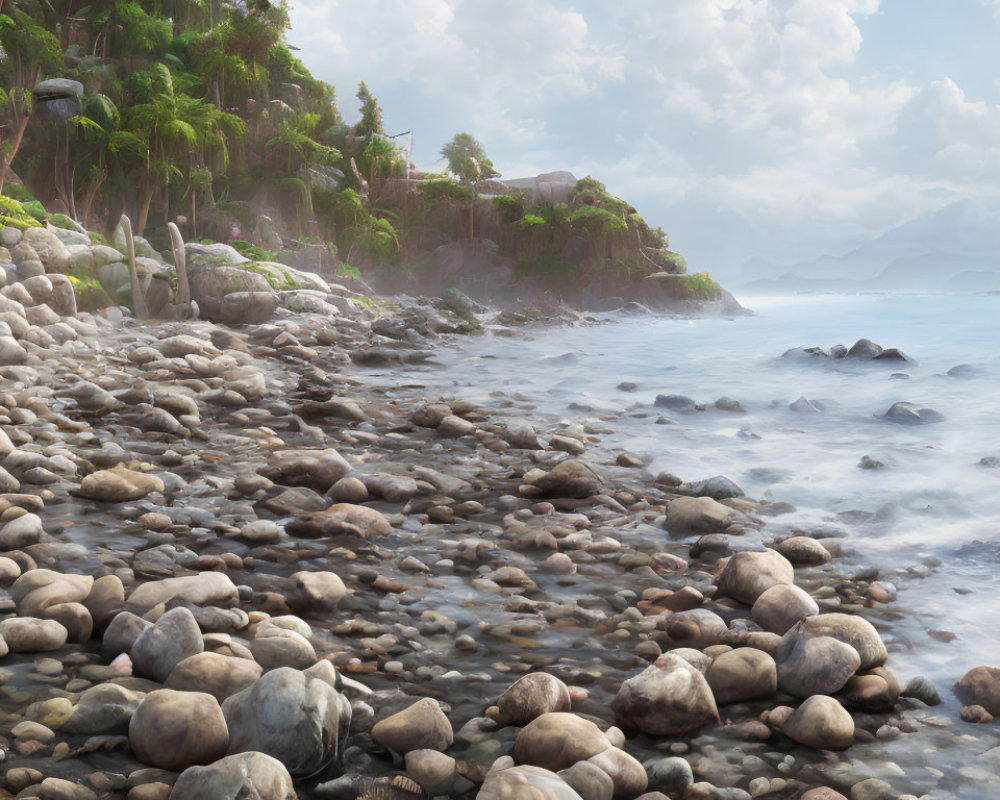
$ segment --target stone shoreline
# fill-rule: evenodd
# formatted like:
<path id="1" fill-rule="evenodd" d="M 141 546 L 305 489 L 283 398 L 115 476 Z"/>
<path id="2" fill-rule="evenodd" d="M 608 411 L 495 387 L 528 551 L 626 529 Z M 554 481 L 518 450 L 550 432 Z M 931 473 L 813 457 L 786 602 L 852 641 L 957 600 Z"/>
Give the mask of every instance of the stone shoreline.
<path id="1" fill-rule="evenodd" d="M 0 290 L 0 583 L 2 588 L 0 720 L 7 796 L 54 798 L 300 798 L 543 797 L 590 800 L 747 797 L 872 800 L 916 796 L 951 797 L 953 774 L 930 780 L 895 764 L 892 743 L 913 738 L 912 751 L 944 746 L 977 730 L 928 709 L 938 692 L 924 679 L 900 687 L 878 630 L 863 618 L 892 599 L 890 586 L 840 574 L 832 542 L 801 535 L 773 542 L 756 503 L 723 478 L 687 485 L 668 475 L 652 476 L 628 453 L 598 457 L 603 427 L 514 420 L 498 402 L 488 408 L 393 382 L 393 365 L 425 361 L 448 336 L 526 319 L 494 316 L 460 304 L 387 303 L 331 285 L 318 314 L 281 307 L 270 321 L 231 328 L 203 321 L 155 322 L 77 312 L 62 275 L 35 275 Z M 993 674 L 979 674 L 965 696 L 972 717 L 989 718 Z"/>

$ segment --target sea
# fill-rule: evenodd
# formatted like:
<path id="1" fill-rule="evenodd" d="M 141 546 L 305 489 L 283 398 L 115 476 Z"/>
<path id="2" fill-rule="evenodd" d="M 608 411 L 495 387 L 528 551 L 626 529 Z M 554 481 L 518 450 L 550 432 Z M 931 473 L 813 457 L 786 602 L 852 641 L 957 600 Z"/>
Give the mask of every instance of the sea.
<path id="1" fill-rule="evenodd" d="M 969 668 L 1000 663 L 1000 296 L 961 294 L 814 294 L 737 297 L 753 314 L 747 316 L 688 318 L 633 312 L 589 316 L 574 324 L 521 329 L 513 336 L 465 337 L 441 349 L 432 363 L 414 368 L 403 379 L 422 384 L 442 397 L 473 401 L 528 420 L 545 436 L 565 427 L 592 433 L 586 459 L 610 465 L 622 451 L 642 459 L 652 477 L 666 471 L 688 482 L 723 475 L 773 510 L 760 534 L 764 542 L 802 531 L 836 544 L 842 574 L 878 580 L 891 600 L 864 609 L 887 643 L 890 667 L 903 684 L 915 676 L 929 677 L 940 693 L 943 705 L 931 710 L 925 730 L 940 726 L 938 738 L 885 742 L 880 773 L 869 762 L 853 764 L 859 777 L 880 776 L 925 798 L 974 798 L 1000 795 L 1000 732 L 961 722 L 952 686 Z M 907 360 L 862 361 L 806 355 L 796 348 L 851 346 L 862 337 L 904 353 Z M 905 424 L 885 416 L 896 402 L 927 410 L 927 424 Z M 657 405 L 657 396 L 684 395 L 695 404 L 686 410 Z"/>
<path id="2" fill-rule="evenodd" d="M 680 318 L 637 312 L 594 316 L 572 325 L 522 330 L 522 336 L 465 338 L 431 366 L 416 368 L 407 379 L 435 384 L 443 396 L 489 404 L 514 401 L 507 413 L 531 420 L 540 431 L 587 424 L 600 431 L 593 455 L 610 461 L 622 450 L 643 459 L 652 475 L 666 471 L 689 482 L 722 474 L 737 484 L 750 497 L 771 502 L 781 512 L 766 523 L 775 537 L 794 531 L 814 532 L 836 539 L 847 571 L 870 575 L 874 569 L 903 616 L 890 635 L 895 665 L 903 674 L 925 674 L 946 690 L 968 669 L 983 664 L 1000 666 L 1000 315 L 1000 295 L 820 294 L 737 297 L 754 314 L 729 318 Z M 904 353 L 908 361 L 858 361 L 785 353 L 796 348 L 847 346 L 863 338 Z M 910 425 L 884 418 L 897 401 L 936 411 L 934 423 Z M 656 407 L 660 394 L 691 397 L 698 411 Z M 743 412 L 715 408 L 719 399 L 736 400 Z"/>

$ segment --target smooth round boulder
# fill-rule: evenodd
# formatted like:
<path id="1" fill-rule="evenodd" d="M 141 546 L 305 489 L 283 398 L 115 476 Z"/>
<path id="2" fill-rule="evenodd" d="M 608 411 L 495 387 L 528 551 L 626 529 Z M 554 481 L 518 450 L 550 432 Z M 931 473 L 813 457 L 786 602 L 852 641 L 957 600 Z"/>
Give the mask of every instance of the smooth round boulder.
<path id="1" fill-rule="evenodd" d="M 121 580 L 117 575 L 109 574 L 95 580 L 91 590 L 83 602 L 90 613 L 95 630 L 104 631 L 112 619 L 124 608 L 125 602 L 124 587 Z"/>
<path id="2" fill-rule="evenodd" d="M 565 712 L 551 712 L 539 716 L 522 729 L 515 740 L 512 756 L 516 762 L 541 767 L 556 772 L 604 751 L 611 746 L 609 739 L 594 723 L 574 714 Z"/>
<path id="3" fill-rule="evenodd" d="M 450 723 L 437 701 L 432 698 L 423 698 L 407 708 L 376 723 L 371 730 L 372 738 L 380 744 L 404 755 L 412 750 L 427 749 L 445 751 L 453 743 L 453 731 Z"/>
<path id="4" fill-rule="evenodd" d="M 253 660 L 222 655 L 214 652 L 199 652 L 184 659 L 177 663 L 170 673 L 165 683 L 165 687 L 181 691 L 201 691 L 213 695 L 220 703 L 228 697 L 252 685 L 263 673 L 262 667 Z"/>
<path id="5" fill-rule="evenodd" d="M 291 775 L 280 761 L 266 754 L 258 752 L 248 752 L 228 756 L 206 766 L 193 766 L 186 769 L 177 779 L 170 794 L 171 800 L 186 800 L 197 798 L 208 800 L 297 800 Z"/>
<path id="6" fill-rule="evenodd" d="M 794 567 L 784 556 L 773 550 L 739 552 L 731 556 L 720 576 L 718 583 L 718 592 L 752 606 L 765 591 L 775 585 L 794 583 Z"/>
<path id="7" fill-rule="evenodd" d="M 429 796 L 434 797 L 450 794 L 457 772 L 457 763 L 454 758 L 436 750 L 426 749 L 408 751 L 405 757 L 406 773 L 424 788 Z"/>
<path id="8" fill-rule="evenodd" d="M 859 654 L 861 661 L 860 670 L 866 671 L 882 665 L 886 662 L 888 655 L 886 648 L 874 626 L 865 619 L 859 616 L 841 613 L 826 613 L 805 619 L 800 624 L 805 631 L 816 636 L 830 636 L 851 645 Z"/>
<path id="9" fill-rule="evenodd" d="M 611 704 L 618 725 L 626 730 L 638 730 L 651 735 L 677 737 L 693 734 L 706 725 L 719 719 L 716 703 L 710 687 L 702 674 L 685 660 L 668 653 L 660 657 L 641 673 L 625 681 Z"/>
<path id="10" fill-rule="evenodd" d="M 144 696 L 141 692 L 132 691 L 113 683 L 102 683 L 85 690 L 68 721 L 59 729 L 66 733 L 93 735 L 98 734 L 127 734 L 131 718 Z"/>
<path id="11" fill-rule="evenodd" d="M 614 800 L 630 800 L 637 797 L 646 791 L 648 780 L 645 770 L 640 762 L 630 755 L 617 747 L 611 747 L 587 759 L 587 763 L 597 766 L 611 777 L 614 788 L 613 794 Z"/>
<path id="12" fill-rule="evenodd" d="M 347 734 L 351 716 L 351 705 L 329 683 L 288 667 L 281 667 L 265 674 L 250 686 L 226 699 L 221 706 L 230 730 L 229 753 L 263 752 L 281 761 L 295 780 L 311 777 L 334 765 Z"/>
<path id="13" fill-rule="evenodd" d="M 732 650 L 718 656 L 707 670 L 705 677 L 713 693 L 717 706 L 772 697 L 777 688 L 777 671 L 775 661 L 769 654 L 753 648 L 745 647 Z"/>
<path id="14" fill-rule="evenodd" d="M 294 573 L 291 577 L 295 584 L 295 595 L 294 599 L 299 605 L 333 608 L 344 598 L 348 595 L 348 591 L 341 578 L 333 572 L 325 571 L 313 572 L 302 571 Z"/>
<path id="15" fill-rule="evenodd" d="M 788 631 L 797 621 L 819 614 L 819 607 L 813 598 L 801 588 L 792 584 L 777 584 L 764 591 L 754 603 L 751 609 L 751 615 L 754 621 L 767 631 L 782 635 Z"/>
<path id="16" fill-rule="evenodd" d="M 255 638 L 250 643 L 249 649 L 256 661 L 267 671 L 283 667 L 290 667 L 294 669 L 305 669 L 317 661 L 317 655 L 311 642 L 300 632 L 272 624 L 267 626 L 258 626 Z"/>
<path id="17" fill-rule="evenodd" d="M 774 549 L 790 561 L 794 566 L 813 566 L 829 562 L 832 557 L 830 551 L 819 541 L 809 536 L 794 536 L 773 544 Z"/>
<path id="18" fill-rule="evenodd" d="M 822 695 L 814 695 L 803 702 L 782 725 L 781 732 L 800 744 L 819 749 L 840 749 L 848 747 L 853 743 L 855 727 L 851 716 L 838 701 L 831 697 Z"/>
<path id="19" fill-rule="evenodd" d="M 553 497 L 584 498 L 601 493 L 603 485 L 603 478 L 595 468 L 583 461 L 574 459 L 569 459 L 558 464 L 550 471 L 538 477 L 533 484 L 543 497 Z"/>
<path id="20" fill-rule="evenodd" d="M 287 522 L 285 526 L 286 531 L 290 536 L 315 537 L 350 535 L 363 539 L 379 536 L 389 536 L 393 530 L 387 518 L 376 509 L 349 503 L 337 503 L 325 511 L 298 517 Z"/>
<path id="21" fill-rule="evenodd" d="M 986 666 L 978 666 L 968 671 L 954 686 L 955 695 L 966 705 L 980 705 L 993 715 L 1000 715 L 1000 669 Z"/>
<path id="22" fill-rule="evenodd" d="M 45 620 L 28 617 L 15 617 L 0 621 L 0 637 L 5 642 L 10 652 L 41 652 L 55 650 L 67 643 L 68 635 L 67 629 L 60 623 L 54 620 Z"/>
<path id="23" fill-rule="evenodd" d="M 497 721 L 500 726 L 524 726 L 542 714 L 552 712 L 566 712 L 570 710 L 571 700 L 569 689 L 561 680 L 547 673 L 536 672 L 525 675 L 508 688 L 497 701 Z"/>
<path id="24" fill-rule="evenodd" d="M 499 769 L 495 766 L 488 774 L 476 796 L 476 800 L 508 800 L 512 798 L 533 798 L 533 800 L 583 800 L 579 794 L 558 775 L 547 769 L 530 765 L 506 766 L 510 759 L 498 759 L 498 762 L 506 762 L 503 769 Z"/>
<path id="25" fill-rule="evenodd" d="M 615 784 L 609 773 L 596 764 L 592 763 L 588 761 L 580 761 L 568 768 L 558 771 L 558 776 L 577 792 L 583 800 L 612 800 L 615 792 Z"/>
<path id="26" fill-rule="evenodd" d="M 806 698 L 812 695 L 830 695 L 840 690 L 859 669 L 862 661 L 856 650 L 848 644 L 832 637 L 811 635 L 797 623 L 783 638 L 774 655 L 777 666 L 778 685 L 782 690 L 798 697 Z"/>
<path id="27" fill-rule="evenodd" d="M 229 735 L 222 709 L 214 696 L 205 693 L 176 691 L 162 688 L 150 693 L 140 702 L 129 724 L 129 744 L 136 758 L 144 764 L 174 771 L 181 771 L 195 765 L 209 764 L 225 756 L 229 745 Z"/>
<path id="28" fill-rule="evenodd" d="M 128 653 L 140 635 L 147 629 L 152 627 L 152 623 L 128 611 L 122 611 L 113 617 L 105 630 L 102 640 L 102 653 L 108 661 L 123 653 Z"/>
<path id="29" fill-rule="evenodd" d="M 327 491 L 338 481 L 350 472 L 351 466 L 333 447 L 319 450 L 294 449 L 279 451 L 271 454 L 269 465 L 258 470 L 259 474 L 277 484 L 288 486 L 305 486 L 321 494 Z"/>
<path id="30" fill-rule="evenodd" d="M 212 571 L 189 576 L 174 577 L 145 583 L 137 587 L 128 597 L 127 607 L 138 614 L 144 614 L 158 604 L 166 603 L 175 598 L 183 600 L 192 605 L 228 607 L 239 603 L 239 591 L 229 576 L 221 572 Z"/>
<path id="31" fill-rule="evenodd" d="M 710 497 L 677 497 L 667 505 L 664 527 L 671 533 L 711 533 L 723 531 L 729 526 L 735 515 L 733 510 Z"/>
<path id="32" fill-rule="evenodd" d="M 718 644 L 725 643 L 729 637 L 730 631 L 725 621 L 717 614 L 707 609 L 696 608 L 677 612 L 666 617 L 657 626 L 667 633 L 673 646 L 698 650 Z"/>
<path id="33" fill-rule="evenodd" d="M 204 650 L 204 644 L 201 632 L 195 617 L 188 608 L 178 607 L 164 613 L 153 626 L 142 631 L 129 651 L 135 672 L 153 679 L 160 683 L 164 683 L 170 675 L 175 666 L 185 659 Z"/>

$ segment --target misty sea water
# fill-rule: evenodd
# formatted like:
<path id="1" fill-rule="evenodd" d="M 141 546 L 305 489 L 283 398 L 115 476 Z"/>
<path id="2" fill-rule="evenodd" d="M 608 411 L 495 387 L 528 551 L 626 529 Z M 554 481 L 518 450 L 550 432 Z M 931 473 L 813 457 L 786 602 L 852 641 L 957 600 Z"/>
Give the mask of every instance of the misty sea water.
<path id="1" fill-rule="evenodd" d="M 951 703 L 950 685 L 970 667 L 993 662 L 1000 649 L 1000 623 L 992 610 L 1000 585 L 1000 469 L 980 462 L 1000 455 L 1000 297 L 981 295 L 829 295 L 740 297 L 753 317 L 689 319 L 627 314 L 599 318 L 597 323 L 526 331 L 525 338 L 486 337 L 464 341 L 437 366 L 415 369 L 409 377 L 440 389 L 442 395 L 489 404 L 508 399 L 542 431 L 566 424 L 592 424 L 603 431 L 587 456 L 610 462 L 623 450 L 643 458 L 652 474 L 667 470 L 688 482 L 721 474 L 736 482 L 750 497 L 788 504 L 785 513 L 768 519 L 764 540 L 799 530 L 837 537 L 847 572 L 877 567 L 880 579 L 898 589 L 899 622 L 886 634 L 895 667 L 905 678 L 917 673 L 932 677 Z M 808 357 L 780 358 L 792 347 L 851 345 L 862 337 L 904 351 L 913 361 L 861 363 Z M 880 418 L 895 401 L 934 409 L 946 418 L 934 424 L 906 426 Z M 675 411 L 654 406 L 657 395 L 686 394 L 705 410 Z M 713 403 L 724 396 L 738 401 L 746 413 L 717 410 Z M 816 410 L 796 411 L 789 406 L 802 397 Z M 858 467 L 865 456 L 886 466 L 873 470 Z M 927 631 L 955 633 L 953 641 L 940 641 Z"/>

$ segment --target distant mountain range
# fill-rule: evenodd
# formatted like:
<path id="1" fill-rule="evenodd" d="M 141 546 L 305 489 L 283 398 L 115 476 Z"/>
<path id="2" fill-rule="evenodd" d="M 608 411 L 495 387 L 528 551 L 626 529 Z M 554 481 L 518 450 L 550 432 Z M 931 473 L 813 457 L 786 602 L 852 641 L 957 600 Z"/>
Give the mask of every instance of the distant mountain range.
<path id="1" fill-rule="evenodd" d="M 751 291 L 882 291 L 967 292 L 1000 291 L 1000 201 L 991 202 L 965 199 L 899 226 L 841 256 L 824 256 L 814 261 L 790 265 L 780 265 L 757 259 L 743 265 L 744 284 L 740 288 Z"/>

